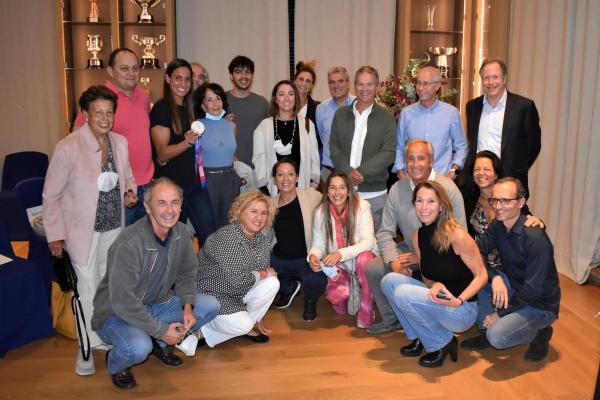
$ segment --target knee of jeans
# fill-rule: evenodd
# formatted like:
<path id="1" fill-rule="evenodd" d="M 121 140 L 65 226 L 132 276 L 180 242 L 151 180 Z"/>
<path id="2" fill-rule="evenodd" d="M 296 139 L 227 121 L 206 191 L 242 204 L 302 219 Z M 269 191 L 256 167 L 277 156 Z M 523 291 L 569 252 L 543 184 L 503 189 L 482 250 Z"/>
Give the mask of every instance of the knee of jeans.
<path id="1" fill-rule="evenodd" d="M 152 350 L 152 342 L 149 335 L 139 335 L 131 340 L 128 344 L 130 354 L 129 356 L 131 360 L 134 364 L 141 362 L 146 359 Z"/>
<path id="2" fill-rule="evenodd" d="M 486 337 L 491 346 L 497 349 L 504 349 L 509 347 L 509 343 L 507 334 L 492 327 L 486 330 Z"/>
<path id="3" fill-rule="evenodd" d="M 197 294 L 195 303 L 194 308 L 194 313 L 195 317 L 199 320 L 208 318 L 210 320 L 214 318 L 218 313 L 220 309 L 220 303 L 215 296 L 209 295 L 205 295 Z"/>

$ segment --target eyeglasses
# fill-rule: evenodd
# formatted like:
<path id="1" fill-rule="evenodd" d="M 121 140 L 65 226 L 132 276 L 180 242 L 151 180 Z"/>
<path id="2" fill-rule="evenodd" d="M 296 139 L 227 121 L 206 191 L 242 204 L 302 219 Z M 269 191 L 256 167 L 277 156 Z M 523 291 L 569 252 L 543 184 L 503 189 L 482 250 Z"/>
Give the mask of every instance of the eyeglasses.
<path id="1" fill-rule="evenodd" d="M 439 81 L 428 82 L 426 81 L 417 81 L 416 84 L 416 86 L 422 86 L 427 87 L 431 85 L 434 85 L 441 82 Z"/>
<path id="2" fill-rule="evenodd" d="M 518 200 L 522 197 L 518 197 L 510 199 L 508 198 L 488 198 L 488 204 L 489 202 L 490 206 L 494 206 L 499 203 L 499 204 L 504 206 L 510 204 L 510 202 L 516 200 Z"/>

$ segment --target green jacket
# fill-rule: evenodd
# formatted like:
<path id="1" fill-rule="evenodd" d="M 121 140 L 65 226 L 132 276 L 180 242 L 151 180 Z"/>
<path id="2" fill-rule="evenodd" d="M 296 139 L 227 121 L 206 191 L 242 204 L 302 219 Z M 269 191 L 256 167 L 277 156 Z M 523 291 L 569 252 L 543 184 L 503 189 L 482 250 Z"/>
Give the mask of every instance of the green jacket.
<path id="1" fill-rule="evenodd" d="M 357 189 L 361 192 L 373 192 L 385 190 L 388 177 L 388 167 L 395 162 L 396 144 L 396 122 L 394 116 L 375 102 L 367 122 L 367 134 L 363 145 L 361 165 L 357 168 L 366 180 Z M 335 168 L 349 175 L 353 168 L 349 166 L 355 123 L 355 117 L 353 113 L 353 104 L 338 109 L 335 113 L 332 123 L 331 135 L 329 144 L 332 160 Z"/>

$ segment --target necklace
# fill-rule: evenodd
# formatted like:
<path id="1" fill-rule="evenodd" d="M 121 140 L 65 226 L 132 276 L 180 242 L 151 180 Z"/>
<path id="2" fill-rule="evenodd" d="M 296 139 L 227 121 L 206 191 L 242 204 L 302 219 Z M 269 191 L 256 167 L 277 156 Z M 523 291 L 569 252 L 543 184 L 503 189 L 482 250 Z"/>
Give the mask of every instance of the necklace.
<path id="1" fill-rule="evenodd" d="M 278 117 L 275 117 L 275 122 L 274 127 L 275 133 L 275 137 L 276 141 L 277 139 L 281 141 L 283 145 L 283 141 L 281 138 L 278 134 L 277 130 L 278 122 L 280 121 L 284 123 L 284 126 L 287 126 L 287 121 L 279 120 Z M 287 143 L 292 143 L 295 136 L 296 128 L 296 118 L 294 118 L 293 121 L 292 135 L 291 140 Z"/>

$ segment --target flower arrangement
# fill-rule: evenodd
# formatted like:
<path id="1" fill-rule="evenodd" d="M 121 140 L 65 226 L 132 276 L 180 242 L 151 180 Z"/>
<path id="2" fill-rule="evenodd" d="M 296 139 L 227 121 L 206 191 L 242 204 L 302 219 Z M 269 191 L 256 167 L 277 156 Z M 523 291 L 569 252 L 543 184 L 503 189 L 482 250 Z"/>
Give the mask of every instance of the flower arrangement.
<path id="1" fill-rule="evenodd" d="M 385 80 L 381 82 L 377 92 L 377 101 L 394 115 L 398 121 L 402 109 L 411 104 L 417 102 L 416 83 L 416 79 L 419 69 L 426 64 L 429 60 L 421 59 L 410 59 L 409 63 L 400 75 L 389 75 Z M 443 86 L 437 96 L 437 98 L 442 101 L 449 102 L 459 91 L 455 89 L 445 91 Z M 442 86 L 446 83 L 442 81 Z"/>

